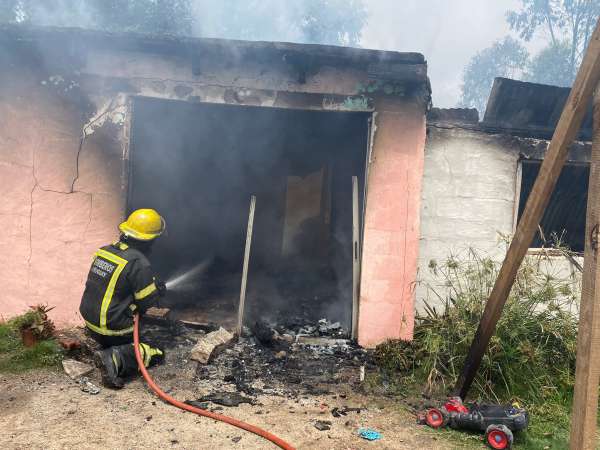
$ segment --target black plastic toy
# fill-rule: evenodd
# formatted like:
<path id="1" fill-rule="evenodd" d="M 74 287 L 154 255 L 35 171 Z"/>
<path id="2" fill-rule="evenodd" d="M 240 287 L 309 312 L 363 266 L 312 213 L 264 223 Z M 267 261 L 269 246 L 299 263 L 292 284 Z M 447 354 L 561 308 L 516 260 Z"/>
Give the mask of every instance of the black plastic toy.
<path id="1" fill-rule="evenodd" d="M 527 412 L 516 404 L 510 405 L 499 405 L 470 403 L 465 405 L 459 397 L 451 397 L 444 405 L 438 408 L 429 408 L 422 417 L 422 421 L 433 428 L 440 428 L 446 426 L 456 429 L 466 429 L 480 431 L 485 431 L 485 441 L 488 446 L 497 450 L 502 450 L 511 448 L 513 441 L 513 432 L 525 429 L 528 425 L 529 420 Z"/>

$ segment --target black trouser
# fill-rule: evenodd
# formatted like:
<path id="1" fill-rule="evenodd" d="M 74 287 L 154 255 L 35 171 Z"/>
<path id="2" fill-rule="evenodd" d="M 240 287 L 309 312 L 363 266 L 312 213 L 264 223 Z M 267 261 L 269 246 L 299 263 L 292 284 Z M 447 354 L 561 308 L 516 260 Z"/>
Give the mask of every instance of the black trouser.
<path id="1" fill-rule="evenodd" d="M 110 336 L 102 335 L 91 330 L 86 329 L 90 336 L 104 349 L 108 349 L 112 350 L 112 357 L 117 369 L 118 376 L 127 376 L 137 372 L 138 366 L 133 345 L 133 333 L 120 336 Z M 163 352 L 161 349 L 152 347 L 145 343 L 140 342 L 139 346 L 141 355 L 145 366 L 148 367 L 162 360 L 163 356 Z"/>

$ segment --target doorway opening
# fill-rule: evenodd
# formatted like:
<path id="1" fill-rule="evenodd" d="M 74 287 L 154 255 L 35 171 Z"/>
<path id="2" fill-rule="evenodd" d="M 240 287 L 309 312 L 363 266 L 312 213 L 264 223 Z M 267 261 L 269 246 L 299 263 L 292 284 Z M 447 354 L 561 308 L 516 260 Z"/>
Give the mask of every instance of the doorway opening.
<path id="1" fill-rule="evenodd" d="M 153 207 L 166 218 L 168 234 L 156 241 L 150 259 L 161 280 L 168 280 L 195 269 L 167 294 L 164 306 L 170 307 L 176 317 L 199 322 L 214 322 L 231 329 L 236 321 L 250 199 L 255 194 L 256 204 L 247 288 L 245 321 L 261 319 L 274 323 L 297 322 L 313 323 L 323 318 L 340 323 L 349 331 L 352 313 L 353 213 L 352 177 L 357 176 L 359 185 L 358 211 L 362 211 L 368 136 L 369 113 L 311 111 L 185 102 L 137 97 L 134 102 L 131 132 L 128 210 Z"/>

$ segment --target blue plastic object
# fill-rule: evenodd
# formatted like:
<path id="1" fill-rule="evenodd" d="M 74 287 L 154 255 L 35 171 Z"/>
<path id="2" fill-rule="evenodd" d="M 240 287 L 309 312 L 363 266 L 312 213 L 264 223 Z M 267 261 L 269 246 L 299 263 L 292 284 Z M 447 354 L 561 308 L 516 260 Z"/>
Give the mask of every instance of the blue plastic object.
<path id="1" fill-rule="evenodd" d="M 359 429 L 359 435 L 364 439 L 371 441 L 373 441 L 381 439 L 382 437 L 381 433 L 371 429 Z"/>

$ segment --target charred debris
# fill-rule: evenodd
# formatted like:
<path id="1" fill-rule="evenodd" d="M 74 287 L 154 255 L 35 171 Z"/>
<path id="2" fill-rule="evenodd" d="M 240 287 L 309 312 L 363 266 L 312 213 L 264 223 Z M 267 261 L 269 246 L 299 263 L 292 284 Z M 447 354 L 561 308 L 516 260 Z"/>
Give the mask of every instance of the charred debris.
<path id="1" fill-rule="evenodd" d="M 273 325 L 263 320 L 254 321 L 244 329 L 243 337 L 232 336 L 230 341 L 216 348 L 206 364 L 194 362 L 191 357 L 194 347 L 219 329 L 219 325 L 189 323 L 173 320 L 152 319 L 143 324 L 143 334 L 145 339 L 166 349 L 166 363 L 153 369 L 156 378 L 165 380 L 165 384 L 179 384 L 173 389 L 188 388 L 205 394 L 189 400 L 190 404 L 206 409 L 235 406 L 242 403 L 259 404 L 259 397 L 265 395 L 296 399 L 322 395 L 339 395 L 343 400 L 346 389 L 357 389 L 364 377 L 365 367 L 371 367 L 371 353 L 345 338 L 349 333 L 339 324 L 322 319 L 310 324 L 300 318 L 291 317 Z M 344 416 L 350 412 L 361 412 L 349 405 L 336 410 L 334 417 Z"/>

